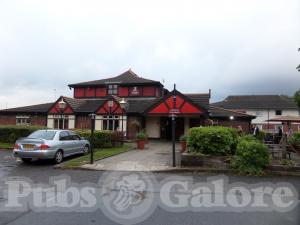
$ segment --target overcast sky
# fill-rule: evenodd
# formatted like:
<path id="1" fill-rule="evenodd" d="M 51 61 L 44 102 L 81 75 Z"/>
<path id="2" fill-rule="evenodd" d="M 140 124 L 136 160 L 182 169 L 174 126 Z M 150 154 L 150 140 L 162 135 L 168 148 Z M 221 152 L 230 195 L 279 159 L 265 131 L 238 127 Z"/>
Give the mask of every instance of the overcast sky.
<path id="1" fill-rule="evenodd" d="M 68 89 L 67 84 L 105 78 L 117 75 L 131 68 L 135 72 L 143 77 L 165 82 L 165 86 L 170 89 L 175 82 L 179 90 L 184 93 L 206 92 L 212 88 L 212 101 L 220 100 L 231 94 L 293 94 L 300 86 L 300 74 L 295 68 L 300 62 L 300 52 L 297 51 L 300 46 L 300 0 L 186 0 L 182 1 L 168 0 L 149 1 L 135 0 L 106 1 L 94 0 L 51 0 L 47 1 L 39 0 L 0 0 L 0 108 L 11 107 L 54 101 L 60 95 L 72 96 L 72 91 Z"/>

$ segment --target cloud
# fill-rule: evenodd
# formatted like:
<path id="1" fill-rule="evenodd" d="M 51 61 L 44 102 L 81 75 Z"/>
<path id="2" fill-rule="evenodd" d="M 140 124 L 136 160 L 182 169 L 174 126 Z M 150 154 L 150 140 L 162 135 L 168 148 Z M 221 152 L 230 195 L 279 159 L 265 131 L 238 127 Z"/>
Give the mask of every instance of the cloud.
<path id="1" fill-rule="evenodd" d="M 66 84 L 104 78 L 117 75 L 130 68 L 142 76 L 160 81 L 165 80 L 166 87 L 171 89 L 175 82 L 181 92 L 207 92 L 210 87 L 213 92 L 213 100 L 219 100 L 230 94 L 265 93 L 272 94 L 292 94 L 298 88 L 300 74 L 295 68 L 299 64 L 300 56 L 297 50 L 300 46 L 300 20 L 299 15 L 300 3 L 296 0 L 285 1 L 281 0 L 250 1 L 226 0 L 198 1 L 194 0 L 180 1 L 130 1 L 98 1 L 94 0 L 82 1 L 75 0 L 71 1 L 63 0 L 42 1 L 34 0 L 21 1 L 15 0 L 5 0 L 0 2 L 0 108 L 5 106 L 8 101 L 10 107 L 52 101 L 55 88 L 58 95 L 63 94 L 72 95 Z"/>

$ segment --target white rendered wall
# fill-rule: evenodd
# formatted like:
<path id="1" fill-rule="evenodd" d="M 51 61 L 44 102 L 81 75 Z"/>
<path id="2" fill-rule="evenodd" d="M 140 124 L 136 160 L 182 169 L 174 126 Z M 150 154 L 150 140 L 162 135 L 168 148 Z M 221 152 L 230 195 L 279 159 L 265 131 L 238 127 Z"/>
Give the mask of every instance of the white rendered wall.
<path id="1" fill-rule="evenodd" d="M 146 131 L 148 135 L 149 138 L 160 138 L 160 117 L 146 117 Z"/>

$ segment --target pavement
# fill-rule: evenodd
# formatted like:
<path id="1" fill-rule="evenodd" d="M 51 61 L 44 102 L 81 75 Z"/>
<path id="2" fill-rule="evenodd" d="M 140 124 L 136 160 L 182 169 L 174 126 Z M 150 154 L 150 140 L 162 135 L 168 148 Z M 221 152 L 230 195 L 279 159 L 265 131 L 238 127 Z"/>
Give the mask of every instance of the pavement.
<path id="1" fill-rule="evenodd" d="M 150 217 L 139 223 L 141 225 L 213 225 L 239 225 L 243 224 L 248 225 L 300 225 L 300 204 L 295 208 L 287 212 L 222 212 L 218 211 L 214 212 L 194 212 L 190 211 L 182 212 L 171 212 L 161 208 L 157 207 Z M 49 184 L 49 178 L 64 175 L 69 176 L 72 182 L 82 184 L 86 182 L 97 184 L 102 178 L 104 171 L 68 170 L 54 169 L 53 164 L 49 161 L 38 161 L 26 164 L 12 157 L 11 151 L 6 151 L 0 150 L 0 202 L 5 200 L 3 194 L 7 187 L 4 182 L 6 179 L 15 176 L 23 177 L 31 180 L 35 183 Z M 37 212 L 29 209 L 23 212 L 0 212 L 0 225 L 23 225 L 27 224 L 34 225 L 79 225 L 83 224 L 88 225 L 116 225 L 117 223 L 113 221 L 100 210 L 89 212 Z M 247 177 L 235 175 L 228 175 L 229 182 L 243 182 L 251 184 L 257 184 L 261 182 L 287 182 L 294 185 L 298 193 L 300 190 L 300 179 L 297 177 L 270 176 L 258 177 Z M 203 182 L 209 177 L 217 174 L 209 173 L 186 173 L 181 175 L 187 179 L 191 178 L 196 182 Z M 161 172 L 152 174 L 158 182 L 171 177 L 173 174 Z M 153 194 L 160 195 L 157 191 Z"/>
<path id="2" fill-rule="evenodd" d="M 100 170 L 107 171 L 153 171 L 151 172 L 160 171 L 166 171 L 174 169 L 172 166 L 173 162 L 172 155 L 172 143 L 165 141 L 155 141 L 151 140 L 146 146 L 145 150 L 140 150 L 136 149 L 117 155 L 97 161 L 93 165 L 87 164 L 80 167 L 83 169 Z M 177 143 L 175 146 L 176 152 L 176 165 L 180 167 L 180 155 L 179 151 L 181 146 Z"/>

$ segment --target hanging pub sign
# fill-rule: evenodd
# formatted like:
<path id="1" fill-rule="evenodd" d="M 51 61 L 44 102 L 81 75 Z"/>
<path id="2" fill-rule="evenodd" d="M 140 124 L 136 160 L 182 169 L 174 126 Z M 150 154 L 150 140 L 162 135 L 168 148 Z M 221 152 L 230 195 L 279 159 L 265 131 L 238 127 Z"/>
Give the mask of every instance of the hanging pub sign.
<path id="1" fill-rule="evenodd" d="M 129 88 L 129 95 L 132 96 L 140 96 L 142 94 L 142 90 L 141 87 L 134 86 L 134 87 Z"/>

